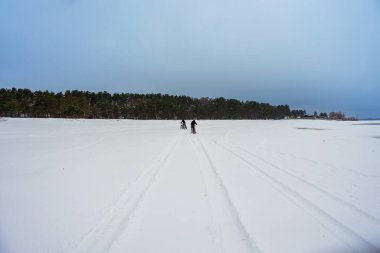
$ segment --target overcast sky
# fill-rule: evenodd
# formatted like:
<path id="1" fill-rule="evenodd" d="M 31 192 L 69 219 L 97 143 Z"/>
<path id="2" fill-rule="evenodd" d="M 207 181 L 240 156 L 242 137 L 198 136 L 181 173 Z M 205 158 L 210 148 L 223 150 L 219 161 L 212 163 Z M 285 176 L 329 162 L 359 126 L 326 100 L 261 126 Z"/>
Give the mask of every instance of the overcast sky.
<path id="1" fill-rule="evenodd" d="M 163 93 L 201 97 L 223 97 L 279 104 L 288 104 L 293 108 L 302 108 L 311 113 L 315 111 L 342 111 L 349 115 L 360 117 L 380 117 L 380 0 L 143 0 L 0 0 L 0 87 L 8 88 L 12 87 L 61 91 L 69 89 L 116 92 Z"/>

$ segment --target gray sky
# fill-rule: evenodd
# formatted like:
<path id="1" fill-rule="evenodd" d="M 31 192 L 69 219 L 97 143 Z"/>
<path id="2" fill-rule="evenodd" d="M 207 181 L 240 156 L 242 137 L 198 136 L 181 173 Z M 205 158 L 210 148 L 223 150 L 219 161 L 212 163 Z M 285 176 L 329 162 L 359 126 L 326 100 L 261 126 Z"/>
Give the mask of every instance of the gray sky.
<path id="1" fill-rule="evenodd" d="M 380 117 L 380 0 L 181 0 L 0 0 L 0 87 L 12 87 L 61 91 L 68 89 L 117 92 L 164 93 L 200 97 L 204 96 L 233 98 L 278 104 L 288 104 L 293 108 L 302 108 L 310 111 L 342 111 L 349 115 L 360 117 Z"/>

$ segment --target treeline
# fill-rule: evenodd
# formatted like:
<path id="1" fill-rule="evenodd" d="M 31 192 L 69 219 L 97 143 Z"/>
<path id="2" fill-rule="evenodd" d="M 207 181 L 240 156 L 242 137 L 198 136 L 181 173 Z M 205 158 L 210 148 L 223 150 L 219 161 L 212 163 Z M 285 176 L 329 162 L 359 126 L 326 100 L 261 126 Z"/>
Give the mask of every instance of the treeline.
<path id="1" fill-rule="evenodd" d="M 108 119 L 122 118 L 131 119 L 178 119 L 183 118 L 187 119 L 195 117 L 199 119 L 282 119 L 288 117 L 298 117 L 305 114 L 305 110 L 295 110 L 291 111 L 288 105 L 284 105 L 274 106 L 267 103 L 260 103 L 253 101 L 240 101 L 235 99 L 215 98 L 193 98 L 186 96 L 177 96 L 158 94 L 130 94 L 132 93 L 111 94 L 107 92 L 96 92 L 80 91 L 76 90 L 56 93 L 48 91 L 32 91 L 28 89 L 6 89 L 2 88 L 0 91 L 0 116 L 4 117 L 73 118 L 85 118 Z"/>

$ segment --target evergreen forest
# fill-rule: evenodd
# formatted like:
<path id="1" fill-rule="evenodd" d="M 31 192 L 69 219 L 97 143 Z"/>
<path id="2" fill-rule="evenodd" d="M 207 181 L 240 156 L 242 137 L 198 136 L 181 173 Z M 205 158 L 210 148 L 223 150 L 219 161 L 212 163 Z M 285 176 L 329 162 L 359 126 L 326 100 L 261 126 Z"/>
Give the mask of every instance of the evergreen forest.
<path id="1" fill-rule="evenodd" d="M 216 98 L 194 98 L 187 96 L 179 96 L 163 94 L 147 94 L 117 93 L 80 91 L 76 90 L 55 93 L 50 91 L 32 91 L 28 89 L 22 89 L 12 88 L 10 89 L 0 88 L 0 117 L 61 118 L 77 118 L 110 119 L 186 119 L 196 118 L 201 119 L 282 119 L 286 117 L 302 117 L 306 115 L 306 110 L 290 110 L 289 105 L 271 105 L 267 103 L 261 103 L 253 101 L 241 101 L 234 99 L 226 99 L 222 97 Z"/>

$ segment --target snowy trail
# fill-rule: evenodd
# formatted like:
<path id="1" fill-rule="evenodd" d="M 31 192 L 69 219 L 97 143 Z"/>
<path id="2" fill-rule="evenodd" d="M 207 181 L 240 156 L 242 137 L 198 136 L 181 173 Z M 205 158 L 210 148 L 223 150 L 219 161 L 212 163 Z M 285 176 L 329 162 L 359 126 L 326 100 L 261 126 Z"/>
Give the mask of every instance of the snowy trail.
<path id="1" fill-rule="evenodd" d="M 99 252 L 120 253 L 124 252 L 150 253 L 186 252 L 197 253 L 273 253 L 284 252 L 301 253 L 344 252 L 373 253 L 380 252 L 380 156 L 380 142 L 372 136 L 380 136 L 380 127 L 376 125 L 353 125 L 347 122 L 311 121 L 199 121 L 197 136 L 178 129 L 178 121 L 11 119 L 0 124 L 0 242 L 0 253 L 49 252 L 86 253 Z"/>
<path id="2" fill-rule="evenodd" d="M 119 235 L 110 252 L 124 252 L 139 249 L 139 252 L 240 252 L 255 253 L 260 252 L 246 231 L 216 171 L 214 166 L 202 144 L 192 139 L 196 136 L 184 135 L 173 152 L 172 157 L 148 193 L 145 199 L 136 212 L 133 219 L 125 227 L 125 231 Z M 149 236 L 149 230 L 156 230 L 158 226 L 162 228 L 162 233 Z M 170 224 L 174 222 L 167 219 L 178 218 L 178 224 Z M 199 241 L 203 241 L 201 248 L 195 249 Z M 180 153 L 186 153 L 187 159 L 176 159 L 176 157 L 186 157 Z M 155 220 L 157 216 L 163 217 L 160 221 Z M 180 241 L 182 245 L 177 245 L 176 241 Z M 178 225 L 186 229 L 178 229 Z M 156 222 L 163 223 L 161 227 Z M 182 198 L 187 195 L 190 198 Z M 199 163 L 190 162 L 195 160 Z M 177 194 L 172 195 L 173 191 Z"/>
<path id="3" fill-rule="evenodd" d="M 261 164 L 262 167 L 267 167 L 267 166 L 271 167 L 280 172 L 290 177 L 294 180 L 299 182 L 308 187 L 318 192 L 328 198 L 335 201 L 344 206 L 352 211 L 366 218 L 368 222 L 374 223 L 380 226 L 380 219 L 370 214 L 363 210 L 359 207 L 337 196 L 332 193 L 327 191 L 316 185 L 300 177 L 285 169 L 281 168 L 267 160 L 253 153 L 248 151 L 243 148 L 239 147 L 242 150 L 247 154 L 253 158 L 255 164 Z M 244 155 L 240 153 L 240 155 Z"/>
<path id="4" fill-rule="evenodd" d="M 321 207 L 311 201 L 296 190 L 295 190 L 288 184 L 282 183 L 286 180 L 279 180 L 268 171 L 268 167 L 261 167 L 247 159 L 240 153 L 238 153 L 225 145 L 219 145 L 239 159 L 248 165 L 248 168 L 263 175 L 268 181 L 276 187 L 280 188 L 282 193 L 285 194 L 293 200 L 297 202 L 298 205 L 303 207 L 307 211 L 311 213 L 316 217 L 332 231 L 333 231 L 349 245 L 356 252 L 376 252 L 380 251 L 379 241 L 375 237 L 372 241 L 365 239 L 365 231 L 360 231 L 364 229 L 376 229 L 380 229 L 377 223 L 373 222 L 374 218 L 363 212 L 358 212 L 363 217 L 352 215 L 344 215 L 344 211 L 348 212 L 351 210 L 342 210 L 338 209 L 349 205 L 348 204 L 337 207 L 331 203 L 325 207 Z M 341 217 L 345 217 L 356 218 L 358 221 L 352 225 L 352 227 L 347 226 L 345 221 L 341 221 Z M 326 210 L 326 207 L 336 213 L 336 215 L 332 215 L 329 210 Z M 311 199 L 320 198 L 322 196 L 315 196 L 315 192 Z M 313 189 L 319 189 L 315 187 L 310 187 Z M 358 209 L 350 209 L 356 211 Z M 364 236 L 360 235 L 364 232 Z M 323 202 L 321 199 L 319 202 Z"/>
<path id="5" fill-rule="evenodd" d="M 157 177 L 153 185 L 148 192 L 123 231 L 112 246 L 110 252 L 196 252 L 199 244 L 204 247 L 199 252 L 216 252 L 217 246 L 214 240 L 211 221 L 201 173 L 197 166 L 197 157 L 186 135 L 182 135 L 179 140 L 178 144 L 166 164 Z"/>
<path id="6" fill-rule="evenodd" d="M 380 219 L 374 216 L 357 206 L 339 197 L 315 184 L 310 182 L 303 178 L 294 174 L 290 170 L 289 172 L 286 168 L 282 168 L 267 160 L 252 152 L 245 149 L 244 147 L 238 146 L 235 144 L 223 143 L 219 143 L 214 140 L 208 139 L 220 146 L 226 150 L 231 153 L 239 159 L 241 159 L 252 167 L 256 167 L 263 168 L 268 172 L 268 170 L 275 174 L 279 177 L 285 177 L 285 179 L 280 181 L 287 182 L 291 182 L 293 185 L 298 183 L 297 187 L 305 193 L 307 194 L 320 195 L 319 198 L 323 198 L 325 202 L 326 201 L 331 202 L 331 201 L 336 202 L 335 205 L 340 205 L 333 208 L 341 208 L 346 210 L 339 210 L 340 213 L 345 212 L 350 212 L 355 213 L 350 215 L 352 217 L 360 216 L 359 219 L 362 219 L 357 223 L 362 223 L 364 222 L 367 227 L 375 226 L 380 227 Z M 325 206 L 331 207 L 334 203 L 329 203 Z"/>
<path id="7" fill-rule="evenodd" d="M 84 252 L 108 252 L 111 246 L 121 232 L 131 216 L 142 200 L 147 190 L 151 187 L 156 176 L 165 164 L 176 146 L 177 140 L 175 142 L 155 160 L 149 168 L 140 175 L 131 187 L 125 191 L 115 205 L 111 207 L 111 208 L 101 221 L 94 227 L 78 245 L 74 250 L 70 251 L 75 253 Z"/>
<path id="8" fill-rule="evenodd" d="M 221 252 L 260 252 L 258 247 L 242 222 L 239 214 L 235 206 L 232 201 L 227 189 L 224 184 L 208 152 L 200 139 L 201 138 L 196 138 L 196 145 L 192 139 L 191 141 L 194 146 L 196 151 L 200 157 L 200 166 L 203 173 L 209 198 L 213 215 L 214 226 L 217 227 L 218 233 L 218 240 L 221 248 Z"/>
<path id="9" fill-rule="evenodd" d="M 380 226 L 380 217 L 372 214 L 366 211 L 359 206 L 356 205 L 315 184 L 302 177 L 297 175 L 290 170 L 282 166 L 277 165 L 270 161 L 253 152 L 248 150 L 242 146 L 235 143 L 230 143 L 225 140 L 222 142 L 218 142 L 212 139 L 208 139 L 223 147 L 223 145 L 231 149 L 236 150 L 232 153 L 237 153 L 242 156 L 256 164 L 262 167 L 270 169 L 271 171 L 275 170 L 275 175 L 278 172 L 287 176 L 292 180 L 302 184 L 304 186 L 315 191 L 336 202 L 339 202 L 339 204 L 344 206 L 352 212 L 355 212 L 359 215 L 364 217 L 368 221 L 366 222 L 374 223 Z M 372 176 L 361 173 L 359 175 L 371 178 L 376 178 L 380 176 L 372 175 Z M 358 174 L 357 172 L 353 172 L 353 169 L 348 171 Z M 319 163 L 316 161 L 311 161 L 313 163 Z M 285 152 L 280 154 L 285 155 Z M 302 158 L 296 158 L 299 159 L 304 159 Z M 307 158 L 306 160 L 310 162 Z M 329 165 L 334 168 L 333 166 Z"/>

